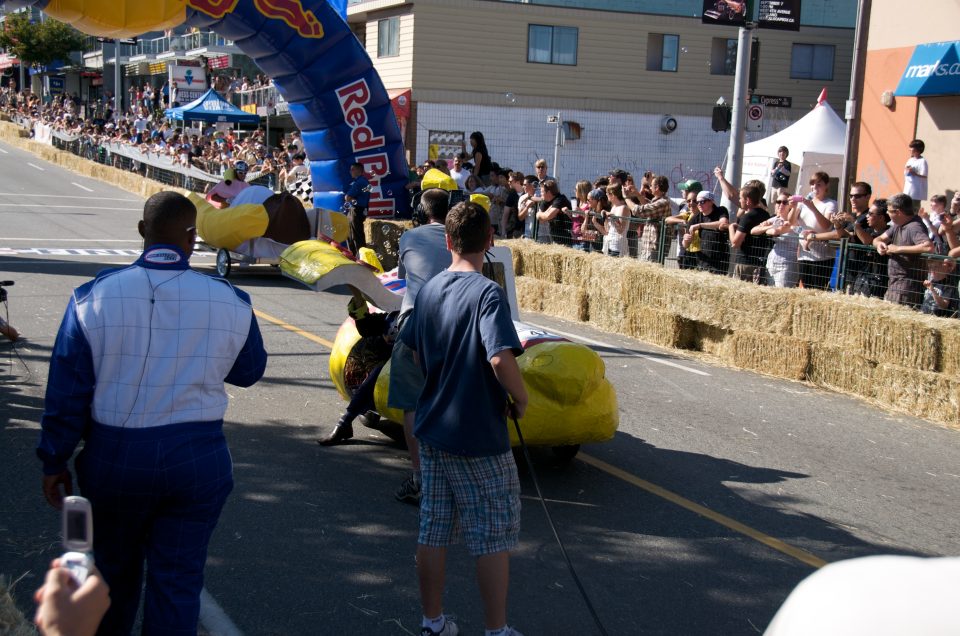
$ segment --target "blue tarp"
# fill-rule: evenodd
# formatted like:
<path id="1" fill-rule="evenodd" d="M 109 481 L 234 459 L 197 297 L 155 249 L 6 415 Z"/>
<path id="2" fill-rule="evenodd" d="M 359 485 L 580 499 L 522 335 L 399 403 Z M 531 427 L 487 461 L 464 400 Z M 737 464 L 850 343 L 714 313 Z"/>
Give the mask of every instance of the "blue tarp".
<path id="1" fill-rule="evenodd" d="M 960 41 L 919 44 L 915 49 L 894 94 L 898 96 L 927 96 L 960 95 Z"/>
<path id="2" fill-rule="evenodd" d="M 227 101 L 213 89 L 209 89 L 203 96 L 184 106 L 165 110 L 165 116 L 171 119 L 183 121 L 201 121 L 206 123 L 227 122 L 233 124 L 246 124 L 257 125 L 260 121 L 260 116 L 243 111 Z"/>

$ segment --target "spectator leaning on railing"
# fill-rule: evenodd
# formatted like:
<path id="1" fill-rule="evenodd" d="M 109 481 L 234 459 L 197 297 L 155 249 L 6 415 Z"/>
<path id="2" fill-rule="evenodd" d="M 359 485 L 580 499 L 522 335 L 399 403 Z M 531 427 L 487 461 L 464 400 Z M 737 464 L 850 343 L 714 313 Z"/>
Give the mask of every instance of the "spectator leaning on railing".
<path id="1" fill-rule="evenodd" d="M 921 256 L 933 252 L 933 244 L 928 235 L 926 227 L 914 212 L 912 199 L 904 193 L 893 195 L 888 201 L 888 213 L 893 225 L 873 241 L 879 254 L 889 256 L 888 265 L 888 286 L 885 299 L 891 302 L 916 307 L 920 305 L 924 291 L 923 282 L 927 275 Z"/>

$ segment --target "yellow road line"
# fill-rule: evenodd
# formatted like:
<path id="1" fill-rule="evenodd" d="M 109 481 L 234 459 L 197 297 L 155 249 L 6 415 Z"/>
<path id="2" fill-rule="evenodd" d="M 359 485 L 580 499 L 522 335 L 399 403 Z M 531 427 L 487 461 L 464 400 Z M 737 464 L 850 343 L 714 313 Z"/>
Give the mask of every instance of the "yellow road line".
<path id="1" fill-rule="evenodd" d="M 257 317 L 272 323 L 282 328 L 292 332 L 332 350 L 334 346 L 333 342 L 316 335 L 303 330 L 280 319 L 255 309 L 254 312 Z"/>
<path id="2" fill-rule="evenodd" d="M 663 488 L 629 473 L 588 454 L 581 452 L 576 456 L 579 460 L 628 483 L 646 491 L 748 537 L 814 568 L 818 568 L 828 565 L 826 561 L 802 549 L 795 547 L 694 502 Z"/>

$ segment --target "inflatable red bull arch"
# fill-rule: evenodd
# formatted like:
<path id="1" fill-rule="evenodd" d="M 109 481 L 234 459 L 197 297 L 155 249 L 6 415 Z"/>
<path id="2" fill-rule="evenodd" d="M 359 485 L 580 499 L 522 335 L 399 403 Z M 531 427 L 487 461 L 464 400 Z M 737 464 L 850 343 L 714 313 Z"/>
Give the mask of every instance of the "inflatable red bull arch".
<path id="1" fill-rule="evenodd" d="M 336 9 L 326 0 L 40 0 L 3 3 L 8 5 L 33 6 L 87 34 L 112 38 L 124 38 L 183 25 L 207 28 L 231 40 L 271 78 L 289 105 L 290 113 L 300 129 L 310 163 L 315 206 L 339 210 L 343 202 L 342 190 L 350 180 L 349 167 L 354 161 L 363 164 L 372 186 L 368 214 L 383 215 L 404 211 L 408 206 L 404 188 L 408 173 L 400 131 L 386 91 L 365 50 Z"/>

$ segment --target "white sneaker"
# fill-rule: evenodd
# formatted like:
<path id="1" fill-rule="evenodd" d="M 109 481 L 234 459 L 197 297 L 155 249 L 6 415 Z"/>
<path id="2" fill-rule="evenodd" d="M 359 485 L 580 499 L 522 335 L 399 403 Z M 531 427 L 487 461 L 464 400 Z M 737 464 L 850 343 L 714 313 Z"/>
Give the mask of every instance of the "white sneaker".
<path id="1" fill-rule="evenodd" d="M 444 627 L 440 632 L 435 631 L 428 627 L 424 626 L 421 629 L 421 636 L 457 636 L 459 633 L 459 629 L 455 622 L 448 617 L 446 617 Z"/>

